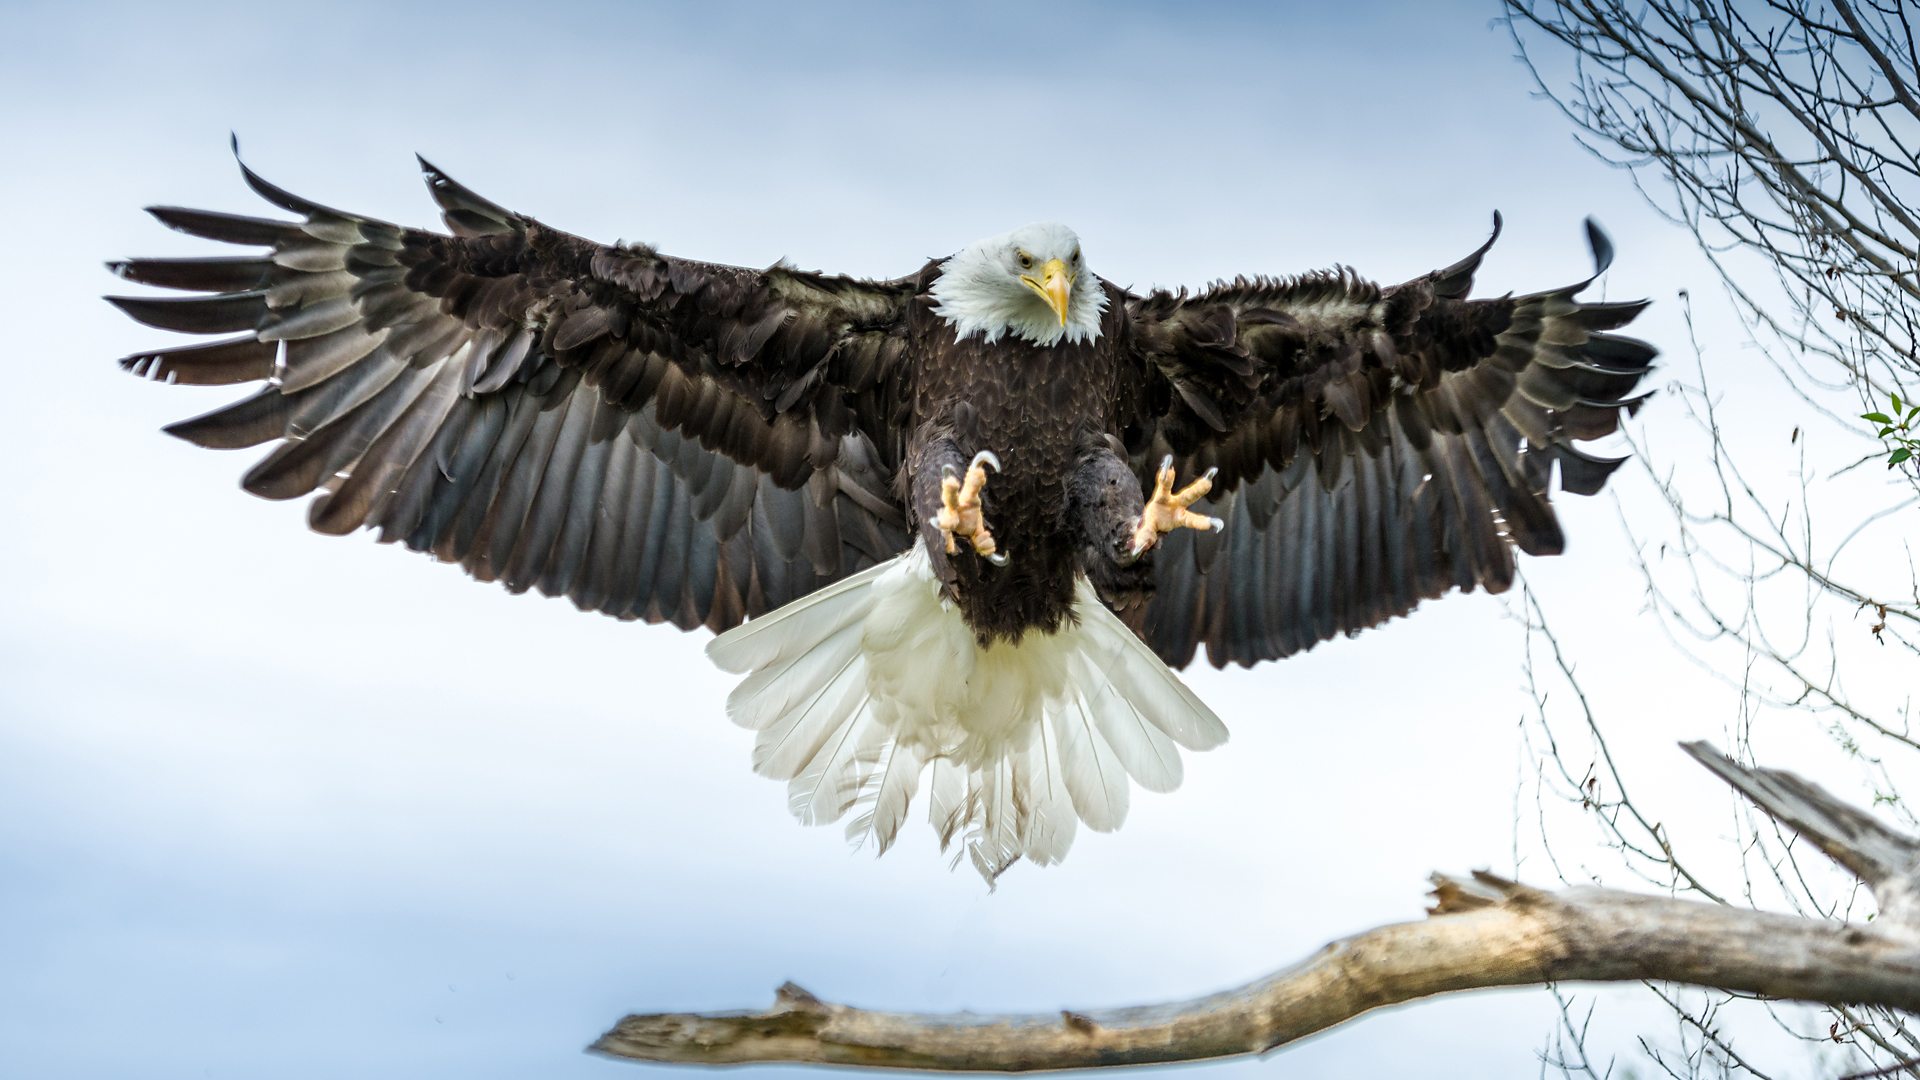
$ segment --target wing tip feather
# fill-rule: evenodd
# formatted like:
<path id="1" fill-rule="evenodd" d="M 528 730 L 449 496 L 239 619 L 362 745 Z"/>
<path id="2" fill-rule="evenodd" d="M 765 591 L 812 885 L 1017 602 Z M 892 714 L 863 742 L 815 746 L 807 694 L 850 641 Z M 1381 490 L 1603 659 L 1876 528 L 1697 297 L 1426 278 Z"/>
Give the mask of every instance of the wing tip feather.
<path id="1" fill-rule="evenodd" d="M 1583 222 L 1586 237 L 1594 263 L 1594 271 L 1587 283 L 1589 284 L 1607 271 L 1614 260 L 1615 249 L 1609 236 L 1594 216 L 1587 216 Z"/>

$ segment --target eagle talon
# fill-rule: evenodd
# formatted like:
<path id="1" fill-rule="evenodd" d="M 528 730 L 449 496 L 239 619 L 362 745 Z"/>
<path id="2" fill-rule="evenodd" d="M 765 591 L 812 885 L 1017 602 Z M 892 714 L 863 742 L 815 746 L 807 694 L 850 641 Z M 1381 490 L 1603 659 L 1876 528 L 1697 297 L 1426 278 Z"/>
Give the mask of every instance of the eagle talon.
<path id="1" fill-rule="evenodd" d="M 942 507 L 931 522 L 942 533 L 947 555 L 958 554 L 956 538 L 965 537 L 975 553 L 996 566 L 1007 566 L 1008 556 L 998 550 L 996 542 L 984 521 L 979 495 L 986 482 L 988 465 L 996 472 L 1002 471 L 997 455 L 982 449 L 971 461 L 963 479 L 953 465 L 943 466 L 941 491 Z"/>
<path id="2" fill-rule="evenodd" d="M 1176 492 L 1174 488 L 1175 472 L 1172 455 L 1164 457 L 1157 472 L 1154 490 L 1137 522 L 1129 550 L 1129 559 L 1137 558 L 1158 544 L 1161 535 L 1183 527 L 1203 531 L 1221 531 L 1225 524 L 1220 518 L 1198 514 L 1187 508 L 1211 491 L 1218 469 L 1212 467 L 1201 477 Z"/>

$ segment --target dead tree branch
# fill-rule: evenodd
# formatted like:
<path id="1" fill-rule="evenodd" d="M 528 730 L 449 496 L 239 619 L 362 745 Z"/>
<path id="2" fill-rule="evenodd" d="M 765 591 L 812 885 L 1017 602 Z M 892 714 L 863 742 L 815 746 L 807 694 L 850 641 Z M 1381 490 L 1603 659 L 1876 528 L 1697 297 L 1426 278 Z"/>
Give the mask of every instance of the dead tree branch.
<path id="1" fill-rule="evenodd" d="M 1143 1007 L 1003 1015 L 890 1013 L 827 1003 L 788 983 L 765 1012 L 647 1014 L 626 1017 L 592 1046 L 597 1053 L 643 1061 L 686 1064 L 798 1063 L 956 1071 L 1024 1071 L 1174 1062 L 1262 1053 L 1392 1004 L 1469 989 L 1577 981 L 1649 980 L 1705 986 L 1777 999 L 1860 1004 L 1920 1012 L 1920 844 L 1788 772 L 1743 767 L 1702 742 L 1685 750 L 1777 820 L 1863 879 L 1880 906 L 1880 917 L 1863 926 L 1599 888 L 1541 891 L 1480 871 L 1465 879 L 1436 874 L 1429 919 L 1376 928 L 1330 944 L 1303 961 L 1245 986 L 1189 1001 Z"/>

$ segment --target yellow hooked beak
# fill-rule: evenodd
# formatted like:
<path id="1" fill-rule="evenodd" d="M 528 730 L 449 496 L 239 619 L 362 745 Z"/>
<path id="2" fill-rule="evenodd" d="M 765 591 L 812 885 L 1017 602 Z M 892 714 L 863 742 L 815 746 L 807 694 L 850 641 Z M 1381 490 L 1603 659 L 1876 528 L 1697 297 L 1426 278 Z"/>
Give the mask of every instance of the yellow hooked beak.
<path id="1" fill-rule="evenodd" d="M 1040 268 L 1040 278 L 1023 274 L 1019 280 L 1044 298 L 1055 313 L 1062 327 L 1066 322 L 1071 288 L 1074 277 L 1062 260 L 1056 258 L 1048 261 Z"/>

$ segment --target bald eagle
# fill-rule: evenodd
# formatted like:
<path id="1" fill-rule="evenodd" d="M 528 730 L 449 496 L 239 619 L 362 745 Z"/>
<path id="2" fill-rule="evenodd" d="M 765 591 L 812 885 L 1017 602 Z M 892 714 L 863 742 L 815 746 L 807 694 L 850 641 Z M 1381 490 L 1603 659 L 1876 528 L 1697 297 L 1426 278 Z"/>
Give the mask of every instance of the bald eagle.
<path id="1" fill-rule="evenodd" d="M 1645 304 L 1575 301 L 1588 282 L 1528 295 L 1468 300 L 1473 274 L 1494 238 L 1454 265 L 1387 288 L 1342 270 L 1139 294 L 1099 278 L 1072 230 L 1045 223 L 977 242 L 892 281 L 722 265 L 568 235 L 482 198 L 421 160 L 447 233 L 402 227 L 298 198 L 241 166 L 247 184 L 292 221 L 159 206 L 149 212 L 174 230 L 265 251 L 213 258 L 139 258 L 110 264 L 124 280 L 203 295 L 108 298 L 146 326 L 222 338 L 135 354 L 120 362 L 134 373 L 183 384 L 265 383 L 252 397 L 166 429 L 205 448 L 273 447 L 243 479 L 250 493 L 311 502 L 311 527 L 335 535 L 363 528 L 508 587 L 570 598 L 580 609 L 719 632 L 708 653 L 743 680 L 727 701 L 732 719 L 756 731 L 755 770 L 789 782 L 791 810 L 809 824 L 853 817 L 848 834 L 889 847 L 922 786 L 943 848 L 958 841 L 989 881 L 1021 857 L 1043 865 L 1064 857 L 1079 823 L 1109 831 L 1123 822 L 1131 783 L 1166 792 L 1181 780 L 1181 753 L 1223 743 L 1227 729 L 1174 675 L 1203 645 L 1214 666 L 1273 660 L 1385 621 L 1452 589 L 1507 589 L 1519 551 L 1555 555 L 1565 544 L 1549 490 L 1594 494 L 1618 465 L 1574 445 L 1615 432 L 1655 350 L 1616 334 Z M 1597 276 L 1611 259 L 1607 239 L 1588 223 Z"/>

